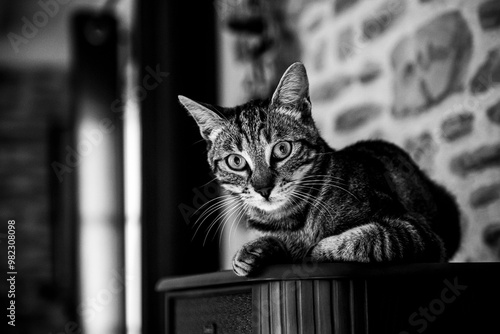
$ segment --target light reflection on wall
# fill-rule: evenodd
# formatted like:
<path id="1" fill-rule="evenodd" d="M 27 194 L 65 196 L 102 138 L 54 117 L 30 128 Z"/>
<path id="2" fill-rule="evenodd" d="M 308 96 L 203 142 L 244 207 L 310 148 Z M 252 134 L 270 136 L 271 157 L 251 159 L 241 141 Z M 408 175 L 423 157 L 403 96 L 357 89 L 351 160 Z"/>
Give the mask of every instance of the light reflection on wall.
<path id="1" fill-rule="evenodd" d="M 112 333 L 116 332 L 122 320 L 121 309 L 122 308 L 125 278 L 119 264 L 121 255 L 119 250 L 122 246 L 122 227 L 119 198 L 115 195 L 116 182 L 121 182 L 116 178 L 117 160 L 112 158 L 116 154 L 115 149 L 114 137 L 101 131 L 101 120 L 91 116 L 86 110 L 96 111 L 100 106 L 88 101 L 83 101 L 81 108 L 83 117 L 77 131 L 77 146 L 81 156 L 78 175 L 78 205 L 80 248 L 80 257 L 81 307 L 79 311 L 82 318 L 84 330 L 88 333 Z M 88 138 L 95 138 L 94 144 Z M 90 147 L 85 155 L 85 147 Z"/>
<path id="2" fill-rule="evenodd" d="M 138 101 L 132 98 L 138 72 L 132 64 L 131 49 L 131 24 L 133 0 L 120 1 L 120 6 L 114 8 L 115 14 L 84 15 L 76 21 L 75 66 L 76 92 L 75 153 L 81 156 L 77 173 L 78 202 L 80 306 L 78 312 L 82 318 L 82 326 L 85 333 L 126 333 L 137 334 L 141 332 L 141 235 L 140 216 L 141 205 L 140 126 Z M 124 93 L 117 90 L 119 77 L 123 79 Z M 117 27 L 126 39 L 116 39 Z M 124 109 L 115 110 L 117 98 Z"/>
<path id="3" fill-rule="evenodd" d="M 140 146 L 141 142 L 140 117 L 139 113 L 140 109 L 137 101 L 133 99 L 128 99 L 125 108 L 124 131 L 125 193 L 125 255 L 126 277 L 130 279 L 126 286 L 126 319 L 127 333 L 132 334 L 141 334 L 141 316 L 142 312 L 141 301 L 141 191 L 141 165 Z M 132 64 L 128 64 L 127 71 L 127 91 L 132 91 L 136 76 Z"/>
<path id="4" fill-rule="evenodd" d="M 131 98 L 125 104 L 123 121 L 124 133 L 123 139 L 124 155 L 123 162 L 115 150 L 120 144 L 120 137 L 115 132 L 119 125 L 104 115 L 110 112 L 89 96 L 82 94 L 83 98 L 78 108 L 81 117 L 77 127 L 76 151 L 80 156 L 78 177 L 79 219 L 79 234 L 81 306 L 78 311 L 83 319 L 83 327 L 87 333 L 113 333 L 119 328 L 122 320 L 121 310 L 125 302 L 127 334 L 137 334 L 141 332 L 141 209 L 140 120 L 138 102 Z M 125 211 L 125 241 L 122 240 L 123 217 L 120 213 L 122 199 L 117 191 L 120 187 L 120 171 L 124 163 Z M 127 66 L 127 86 L 133 86 L 134 80 L 132 65 Z M 125 242 L 125 270 L 121 265 L 121 247 Z M 123 293 L 126 297 L 124 302 Z"/>
<path id="5" fill-rule="evenodd" d="M 122 321 L 123 298 L 126 280 L 123 273 L 121 250 L 123 246 L 121 200 L 116 191 L 119 187 L 120 162 L 116 158 L 117 137 L 114 133 L 117 125 L 107 123 L 109 127 L 103 127 L 104 122 L 100 115 L 106 115 L 107 110 L 102 110 L 103 106 L 89 98 L 81 100 L 79 108 L 80 120 L 77 125 L 76 145 L 80 158 L 78 169 L 78 206 L 79 228 L 79 250 L 81 302 L 79 312 L 82 317 L 83 328 L 86 333 L 105 334 L 122 332 Z"/>
<path id="6" fill-rule="evenodd" d="M 111 110 L 112 103 L 119 95 L 118 83 L 117 22 L 114 15 L 107 13 L 82 12 L 75 15 L 73 24 L 74 40 L 75 124 L 75 150 L 79 157 L 77 172 L 78 265 L 80 302 L 77 312 L 81 317 L 83 333 L 100 334 L 125 333 L 125 290 L 129 280 L 124 271 L 124 224 L 123 128 L 121 118 Z"/>

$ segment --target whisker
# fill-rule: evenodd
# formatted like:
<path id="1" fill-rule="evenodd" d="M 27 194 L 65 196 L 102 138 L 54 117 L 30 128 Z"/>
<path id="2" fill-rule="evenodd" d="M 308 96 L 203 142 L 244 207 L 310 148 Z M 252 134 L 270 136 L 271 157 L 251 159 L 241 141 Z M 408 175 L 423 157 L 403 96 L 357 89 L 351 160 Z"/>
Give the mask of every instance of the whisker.
<path id="1" fill-rule="evenodd" d="M 242 220 L 246 215 L 244 214 L 247 212 L 248 206 L 245 202 L 240 207 L 240 208 L 237 214 L 237 219 L 232 220 L 231 225 L 229 229 L 228 236 L 228 241 L 229 245 L 231 241 L 231 235 L 234 235 L 236 232 L 238 227 Z"/>
<path id="2" fill-rule="evenodd" d="M 222 195 L 208 201 L 199 207 L 192 215 L 194 215 L 203 208 L 212 202 L 217 200 L 226 199 L 234 196 L 230 195 Z"/>
<path id="3" fill-rule="evenodd" d="M 222 221 L 222 224 L 219 224 L 214 234 L 214 238 L 219 232 L 220 229 L 220 237 L 222 237 L 223 231 L 229 220 L 231 220 L 234 215 L 238 216 L 241 209 L 244 205 L 245 203 L 240 199 L 234 199 L 230 200 L 225 203 L 226 204 L 221 214 L 223 214 L 215 220 L 215 222 Z M 216 224 L 212 223 L 211 225 L 212 227 Z"/>
<path id="4" fill-rule="evenodd" d="M 195 237 L 201 227 L 208 217 L 224 206 L 233 200 L 229 198 L 226 198 L 213 205 L 200 215 L 193 225 L 193 227 L 197 225 L 198 223 L 198 226 L 195 231 L 192 238 L 193 241 Z M 201 218 L 204 217 L 203 219 Z"/>
<path id="5" fill-rule="evenodd" d="M 217 180 L 217 177 L 212 178 L 210 181 L 209 181 L 202 185 L 197 188 L 200 188 L 205 187 L 205 186 L 214 181 Z"/>
<path id="6" fill-rule="evenodd" d="M 320 211 L 324 210 L 329 214 L 333 221 L 334 217 L 333 215 L 327 206 L 315 197 L 312 196 L 306 193 L 296 190 L 291 194 L 295 194 L 297 197 L 301 198 L 307 202 L 312 204 L 314 207 Z"/>
<path id="7" fill-rule="evenodd" d="M 229 214 L 230 216 L 236 211 L 239 206 L 239 203 L 237 202 L 235 207 L 228 209 L 228 211 L 224 210 L 218 215 L 210 225 L 208 229 L 207 233 L 204 239 L 203 245 L 205 245 L 207 239 L 210 233 L 210 232 L 217 223 L 224 218 Z M 223 223 L 218 226 L 214 234 L 214 238 L 218 232 L 220 228 L 225 224 Z"/>
<path id="8" fill-rule="evenodd" d="M 193 146 L 198 144 L 202 142 L 205 142 L 205 139 L 202 138 L 202 139 L 196 141 L 191 145 Z"/>
<path id="9" fill-rule="evenodd" d="M 305 195 L 306 194 L 299 191 L 293 191 L 292 194 L 294 196 L 300 200 L 301 200 L 312 205 L 315 208 L 318 210 L 323 209 L 317 206 L 320 205 L 312 198 L 309 197 Z"/>
<path id="10" fill-rule="evenodd" d="M 223 222 L 218 228 L 216 232 L 217 234 L 220 228 L 219 241 L 219 248 L 221 248 L 224 232 L 226 229 L 227 224 L 228 224 L 231 219 L 231 218 L 234 213 L 233 211 L 230 215 L 227 211 L 227 213 L 225 217 L 224 216 Z"/>
<path id="11" fill-rule="evenodd" d="M 242 215 L 240 215 L 240 217 L 236 223 L 236 224 L 233 230 L 233 239 L 238 229 L 238 228 L 242 222 L 245 222 L 247 217 L 247 213 L 249 209 L 249 205 L 245 203 L 244 203 Z M 231 239 L 231 232 L 229 235 L 229 242 Z"/>
<path id="12" fill-rule="evenodd" d="M 316 178 L 319 180 L 323 179 L 321 178 L 326 178 L 335 179 L 340 181 L 345 182 L 345 179 L 344 179 L 340 177 L 335 176 L 327 174 L 316 174 L 314 175 L 307 175 L 302 178 L 302 180 L 306 180 L 312 178 Z"/>
<path id="13" fill-rule="evenodd" d="M 234 206 L 225 210 L 226 214 L 224 218 L 224 223 L 222 224 L 222 228 L 221 232 L 223 231 L 224 227 L 226 226 L 230 219 L 232 219 L 233 215 L 236 215 L 236 217 L 238 216 L 244 205 L 241 201 L 238 201 Z M 221 233 L 221 237 L 222 237 L 222 233 Z"/>
<path id="14" fill-rule="evenodd" d="M 314 182 L 315 182 L 320 185 L 333 184 L 342 186 L 346 187 L 350 187 L 349 186 L 346 182 L 337 180 L 327 179 L 300 179 L 291 181 L 289 181 L 295 184 L 299 183 Z"/>
<path id="15" fill-rule="evenodd" d="M 206 219 L 213 213 L 221 208 L 227 203 L 228 203 L 229 199 L 224 199 L 219 202 L 212 205 L 200 215 L 193 225 L 194 226 L 196 225 L 201 221 L 200 225 L 205 219 Z"/>
<path id="16" fill-rule="evenodd" d="M 351 192 L 340 185 L 333 182 L 324 182 L 319 180 L 311 181 L 302 181 L 298 180 L 296 183 L 297 186 L 303 185 L 304 186 L 324 185 L 328 185 L 342 190 L 349 194 L 350 195 L 359 202 L 361 202 L 361 200 L 355 195 Z"/>
<path id="17" fill-rule="evenodd" d="M 328 155 L 338 153 L 336 152 L 324 152 L 320 153 L 315 153 L 315 155 Z"/>
<path id="18" fill-rule="evenodd" d="M 308 181 L 298 181 L 293 183 L 296 184 L 307 184 L 324 186 L 327 185 L 332 185 L 348 187 L 346 186 L 348 185 L 334 181 L 322 180 L 310 180 Z"/>

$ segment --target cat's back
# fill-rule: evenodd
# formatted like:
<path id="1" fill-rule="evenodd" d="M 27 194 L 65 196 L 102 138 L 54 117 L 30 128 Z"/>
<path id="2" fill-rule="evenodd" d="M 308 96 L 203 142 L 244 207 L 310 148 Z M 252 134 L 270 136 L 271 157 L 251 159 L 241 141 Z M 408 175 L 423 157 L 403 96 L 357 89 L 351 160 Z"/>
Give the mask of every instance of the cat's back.
<path id="1" fill-rule="evenodd" d="M 371 140 L 369 141 L 362 141 L 347 147 L 340 151 L 346 158 L 356 162 L 356 168 L 362 169 L 362 173 L 369 179 L 370 187 L 375 188 L 380 193 L 386 193 L 392 197 L 396 197 L 410 211 L 419 211 L 426 215 L 433 214 L 436 209 L 432 194 L 436 184 L 420 169 L 409 155 L 402 149 L 394 144 L 380 140 Z"/>
<path id="2" fill-rule="evenodd" d="M 454 198 L 446 189 L 429 178 L 403 149 L 394 144 L 380 140 L 371 140 L 356 143 L 341 150 L 344 154 L 363 164 L 364 173 L 368 175 L 372 183 L 369 187 L 375 187 L 395 198 L 404 206 L 407 211 L 418 213 L 425 217 L 434 230 L 444 241 L 449 254 L 453 254 L 459 246 L 460 234 L 460 218 L 458 207 Z"/>

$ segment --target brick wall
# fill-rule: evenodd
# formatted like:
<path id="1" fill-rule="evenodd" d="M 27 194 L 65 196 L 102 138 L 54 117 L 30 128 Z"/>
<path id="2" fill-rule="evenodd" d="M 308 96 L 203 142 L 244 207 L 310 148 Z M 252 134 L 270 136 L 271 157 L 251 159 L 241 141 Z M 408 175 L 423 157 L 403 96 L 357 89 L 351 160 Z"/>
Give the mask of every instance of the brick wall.
<path id="1" fill-rule="evenodd" d="M 432 178 L 443 184 L 456 196 L 463 214 L 463 244 L 455 261 L 483 261 L 500 260 L 500 1 L 433 0 L 310 0 L 269 1 L 227 0 L 218 2 L 221 21 L 235 38 L 232 51 L 236 60 L 243 65 L 245 78 L 242 83 L 248 98 L 266 96 L 272 91 L 286 66 L 299 59 L 308 68 L 314 117 L 325 139 L 336 149 L 361 139 L 382 138 L 402 146 Z"/>

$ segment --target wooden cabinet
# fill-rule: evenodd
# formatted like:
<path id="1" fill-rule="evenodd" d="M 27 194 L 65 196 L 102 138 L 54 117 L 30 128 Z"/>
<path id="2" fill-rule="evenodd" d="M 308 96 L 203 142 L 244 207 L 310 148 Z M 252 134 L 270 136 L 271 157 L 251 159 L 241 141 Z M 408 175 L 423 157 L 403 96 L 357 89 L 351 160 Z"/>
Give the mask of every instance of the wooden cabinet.
<path id="1" fill-rule="evenodd" d="M 165 296 L 165 325 L 167 334 L 235 334 L 252 333 L 256 334 L 327 333 L 351 334 L 366 333 L 386 334 L 395 333 L 500 333 L 500 325 L 497 319 L 500 313 L 500 263 L 462 263 L 442 264 L 376 265 L 337 263 L 339 264 L 308 264 L 269 267 L 261 276 L 249 279 L 238 277 L 229 271 L 194 276 L 164 279 L 158 283 L 157 290 Z"/>

